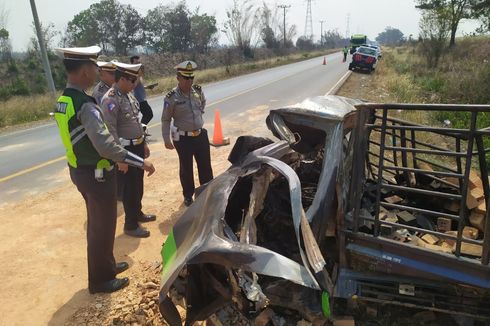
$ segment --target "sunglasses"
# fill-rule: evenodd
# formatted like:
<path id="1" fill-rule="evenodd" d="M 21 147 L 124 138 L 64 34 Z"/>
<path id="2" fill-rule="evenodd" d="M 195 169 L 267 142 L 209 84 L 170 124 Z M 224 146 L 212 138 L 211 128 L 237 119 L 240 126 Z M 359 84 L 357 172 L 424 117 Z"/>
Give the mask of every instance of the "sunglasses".
<path id="1" fill-rule="evenodd" d="M 133 84 L 136 82 L 137 78 L 135 77 L 126 77 L 124 78 Z"/>
<path id="2" fill-rule="evenodd" d="M 187 76 L 182 76 L 183 79 L 188 80 L 193 80 L 194 78 L 194 76 L 189 76 L 191 77 Z"/>

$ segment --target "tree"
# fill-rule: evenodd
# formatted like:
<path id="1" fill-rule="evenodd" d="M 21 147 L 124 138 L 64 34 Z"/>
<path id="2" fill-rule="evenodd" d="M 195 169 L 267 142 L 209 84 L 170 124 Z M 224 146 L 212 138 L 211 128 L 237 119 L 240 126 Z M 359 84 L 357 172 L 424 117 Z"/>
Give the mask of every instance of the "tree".
<path id="1" fill-rule="evenodd" d="M 277 10 L 272 11 L 264 1 L 260 16 L 261 22 L 261 38 L 264 43 L 265 47 L 271 49 L 275 49 L 280 48 L 281 42 L 278 36 L 278 25 L 278 21 Z"/>
<path id="2" fill-rule="evenodd" d="M 481 1 L 477 3 L 473 4 L 472 11 L 473 9 L 473 14 L 474 18 L 479 19 L 481 23 L 480 27 L 476 30 L 481 33 L 485 33 L 490 31 L 490 0 L 485 0 L 487 1 Z"/>
<path id="3" fill-rule="evenodd" d="M 389 45 L 395 45 L 400 43 L 404 38 L 404 34 L 398 29 L 389 26 L 382 32 L 377 35 L 376 40 L 379 43 Z"/>
<path id="4" fill-rule="evenodd" d="M 344 46 L 346 43 L 346 41 L 339 32 L 338 29 L 334 29 L 336 30 L 329 30 L 325 32 L 324 31 L 323 40 L 323 46 L 326 48 L 334 48 Z"/>
<path id="5" fill-rule="evenodd" d="M 449 13 L 446 8 L 440 8 L 423 12 L 419 25 L 420 29 L 420 49 L 422 53 L 426 58 L 428 67 L 433 68 L 437 67 L 444 50 L 447 40 L 451 30 L 451 24 L 448 18 Z"/>
<path id="6" fill-rule="evenodd" d="M 79 47 L 90 46 L 96 44 L 102 45 L 102 32 L 99 28 L 98 23 L 95 18 L 91 9 L 87 9 L 75 15 L 73 19 L 68 23 L 67 29 L 65 34 L 67 42 L 66 46 L 81 46 Z"/>
<path id="7" fill-rule="evenodd" d="M 473 18 L 475 15 L 474 9 L 482 4 L 488 3 L 488 0 L 416 0 L 417 4 L 416 7 L 424 11 L 429 11 L 434 10 L 439 11 L 443 10 L 447 13 L 445 15 L 450 27 L 450 39 L 449 46 L 451 47 L 455 45 L 455 39 L 457 30 L 460 22 L 464 19 Z M 428 16 L 432 15 L 430 12 Z"/>
<path id="8" fill-rule="evenodd" d="M 302 36 L 298 38 L 296 42 L 296 47 L 300 49 L 301 50 L 312 50 L 314 47 L 313 41 L 308 37 L 304 36 Z"/>
<path id="9" fill-rule="evenodd" d="M 9 37 L 10 36 L 7 27 L 9 12 L 5 9 L 4 8 L 3 3 L 0 7 L 0 60 L 7 60 L 11 59 L 11 43 Z"/>
<path id="10" fill-rule="evenodd" d="M 4 28 L 0 28 L 0 61 L 5 61 L 11 59 L 11 45 L 9 37 L 9 32 Z"/>
<path id="11" fill-rule="evenodd" d="M 120 55 L 126 55 L 129 49 L 133 48 L 141 43 L 143 34 L 142 29 L 142 19 L 136 10 L 130 5 L 124 5 L 115 0 L 103 0 L 98 3 L 94 3 L 87 9 L 74 16 L 74 17 L 68 24 L 66 35 L 70 45 L 77 46 L 85 46 L 97 44 L 101 45 L 104 51 L 112 51 Z"/>
<path id="12" fill-rule="evenodd" d="M 174 52 L 187 51 L 191 43 L 191 19 L 190 14 L 185 2 L 182 2 L 173 7 L 160 5 L 154 9 L 150 10 L 145 18 L 145 37 L 149 46 L 158 52 L 166 52 L 164 51 Z"/>
<path id="13" fill-rule="evenodd" d="M 206 14 L 200 15 L 197 9 L 194 15 L 190 19 L 191 23 L 191 27 L 190 31 L 191 35 L 191 45 L 197 52 L 202 53 L 207 53 L 209 46 L 218 42 L 216 34 L 217 34 L 216 19 L 214 16 L 209 16 Z"/>
<path id="14" fill-rule="evenodd" d="M 226 34 L 230 42 L 239 49 L 240 49 L 245 57 L 253 57 L 253 52 L 252 47 L 255 47 L 259 36 L 259 23 L 258 11 L 254 5 L 250 0 L 245 0 L 241 2 L 234 0 L 232 9 L 231 7 L 226 11 L 227 19 L 224 25 Z"/>
<path id="15" fill-rule="evenodd" d="M 41 35 L 42 35 L 47 53 L 52 52 L 53 42 L 56 37 L 60 35 L 59 31 L 55 30 L 55 25 L 51 22 L 47 24 L 40 23 Z M 37 35 L 36 29 L 33 21 L 32 23 L 32 28 L 34 35 L 30 39 L 28 48 L 28 52 L 35 53 L 40 53 L 39 42 Z"/>

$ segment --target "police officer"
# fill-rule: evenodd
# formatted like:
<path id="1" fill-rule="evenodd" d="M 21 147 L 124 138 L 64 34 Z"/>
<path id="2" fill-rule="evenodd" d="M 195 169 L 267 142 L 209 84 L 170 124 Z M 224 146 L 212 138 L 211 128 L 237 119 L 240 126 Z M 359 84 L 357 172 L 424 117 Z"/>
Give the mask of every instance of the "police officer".
<path id="1" fill-rule="evenodd" d="M 58 100 L 56 109 L 54 114 L 66 152 L 71 179 L 84 198 L 87 209 L 87 250 L 89 289 L 90 293 L 105 292 L 114 292 L 126 286 L 129 282 L 128 278 L 116 278 L 116 275 L 128 268 L 127 262 L 116 263 L 113 254 L 113 249 L 117 215 L 116 200 L 116 188 L 114 162 L 123 162 L 147 171 L 149 176 L 155 171 L 152 163 L 137 155 L 132 154 L 116 143 L 114 139 L 105 126 L 98 106 L 94 98 L 86 94 L 85 90 L 92 86 L 95 81 L 97 73 L 96 59 L 101 49 L 97 46 L 83 48 L 60 48 L 56 50 L 64 55 L 63 61 L 67 74 L 67 86 Z"/>
<path id="2" fill-rule="evenodd" d="M 210 159 L 210 147 L 207 132 L 203 127 L 203 116 L 206 100 L 201 88 L 199 85 L 193 85 L 194 71 L 198 66 L 192 61 L 185 61 L 176 66 L 178 86 L 168 93 L 164 99 L 164 106 L 162 116 L 162 134 L 166 149 L 176 149 L 178 154 L 180 163 L 179 172 L 181 184 L 183 189 L 184 203 L 187 206 L 191 205 L 193 196 L 195 189 L 193 171 L 193 158 L 195 158 L 198 168 L 199 180 L 201 185 L 208 182 L 213 178 L 213 174 Z M 171 122 L 173 118 L 173 129 L 171 133 Z"/>
<path id="3" fill-rule="evenodd" d="M 134 95 L 137 100 L 139 104 L 142 117 L 141 122 L 146 126 L 153 117 L 153 112 L 151 107 L 148 103 L 146 97 L 146 88 L 153 89 L 154 85 L 146 87 L 143 83 L 144 71 L 144 66 L 142 65 L 139 73 L 139 77 L 136 85 L 134 89 Z M 139 56 L 135 55 L 135 56 L 130 57 L 131 64 L 140 64 L 141 62 Z"/>
<path id="4" fill-rule="evenodd" d="M 99 106 L 102 98 L 115 82 L 115 72 L 116 68 L 113 62 L 97 61 L 97 64 L 99 68 L 99 76 L 100 82 L 95 86 L 93 90 L 92 95 L 96 100 Z"/>
<path id="5" fill-rule="evenodd" d="M 114 62 L 116 67 L 115 76 L 115 83 L 103 97 L 101 105 L 103 116 L 109 130 L 116 140 L 129 151 L 139 156 L 146 158 L 150 155 L 150 151 L 145 139 L 143 128 L 138 118 L 139 112 L 139 107 L 137 101 L 131 93 L 136 84 L 141 64 L 134 65 Z M 144 175 L 140 169 L 134 167 L 130 167 L 124 163 L 118 163 L 118 178 L 122 178 L 123 188 L 123 196 L 122 196 L 125 213 L 125 218 L 124 233 L 131 236 L 143 238 L 149 236 L 151 232 L 140 226 L 138 222 L 147 222 L 156 220 L 156 215 L 148 215 L 143 213 L 141 201 L 143 196 L 143 179 Z"/>

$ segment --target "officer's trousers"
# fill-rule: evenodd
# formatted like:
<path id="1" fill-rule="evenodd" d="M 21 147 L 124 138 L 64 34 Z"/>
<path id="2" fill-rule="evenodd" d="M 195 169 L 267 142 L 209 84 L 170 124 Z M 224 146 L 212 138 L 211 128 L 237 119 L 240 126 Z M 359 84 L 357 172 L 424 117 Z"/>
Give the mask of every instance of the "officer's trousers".
<path id="1" fill-rule="evenodd" d="M 87 246 L 88 272 L 89 284 L 94 285 L 114 279 L 116 275 L 115 268 L 115 260 L 113 254 L 113 250 L 117 216 L 116 195 L 116 180 L 115 169 L 109 172 L 104 171 L 105 182 L 96 181 L 93 169 L 77 168 L 70 167 L 70 178 L 84 198 L 87 210 Z"/>
<path id="2" fill-rule="evenodd" d="M 125 221 L 124 230 L 135 230 L 138 226 L 138 220 L 142 214 L 142 205 L 141 203 L 143 195 L 144 179 L 144 171 L 140 168 L 129 166 L 127 172 L 125 173 L 118 171 L 118 177 L 122 181 L 118 184 L 123 186 L 123 204 L 125 212 Z M 137 145 L 130 145 L 124 148 L 138 156 L 144 157 L 144 143 Z"/>
<path id="3" fill-rule="evenodd" d="M 179 157 L 179 171 L 180 179 L 183 190 L 183 194 L 185 198 L 192 197 L 194 193 L 195 189 L 193 167 L 193 158 L 195 158 L 197 165 L 200 185 L 208 182 L 213 179 L 213 175 L 210 157 L 210 147 L 206 129 L 202 129 L 200 135 L 195 137 L 181 135 L 179 141 L 175 141 L 173 142 Z"/>

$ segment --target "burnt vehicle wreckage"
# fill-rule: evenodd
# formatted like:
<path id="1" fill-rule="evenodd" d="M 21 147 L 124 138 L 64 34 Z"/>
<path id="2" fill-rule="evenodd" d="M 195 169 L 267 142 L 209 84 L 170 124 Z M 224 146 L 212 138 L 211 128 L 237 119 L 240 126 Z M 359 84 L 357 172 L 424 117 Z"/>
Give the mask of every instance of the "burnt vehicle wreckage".
<path id="1" fill-rule="evenodd" d="M 238 139 L 229 157 L 232 166 L 204 187 L 196 199 L 174 225 L 162 249 L 164 263 L 160 295 L 160 312 L 169 325 L 183 325 L 179 310 L 184 312 L 186 326 L 211 317 L 224 320 L 234 313 L 232 324 L 251 324 L 275 317 L 294 325 L 301 319 L 318 326 L 327 323 L 335 312 L 335 303 L 355 299 L 370 303 L 390 304 L 470 316 L 483 319 L 490 319 L 490 226 L 487 205 L 490 194 L 486 158 L 490 150 L 484 147 L 490 130 L 477 128 L 478 116 L 490 112 L 490 105 L 455 105 L 371 104 L 336 96 L 309 98 L 297 105 L 271 111 L 266 121 L 269 129 L 280 141 L 245 136 Z M 470 128 L 432 127 L 392 118 L 399 109 L 409 114 L 418 111 L 456 111 L 468 116 Z"/>

